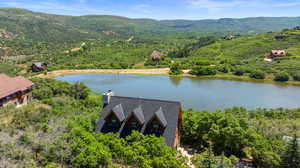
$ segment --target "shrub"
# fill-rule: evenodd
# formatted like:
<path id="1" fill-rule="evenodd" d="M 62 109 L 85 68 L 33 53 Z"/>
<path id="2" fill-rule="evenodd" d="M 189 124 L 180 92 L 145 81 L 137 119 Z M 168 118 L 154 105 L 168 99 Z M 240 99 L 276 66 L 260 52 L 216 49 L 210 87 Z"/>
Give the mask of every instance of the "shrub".
<path id="1" fill-rule="evenodd" d="M 74 158 L 73 162 L 76 167 L 82 167 L 97 168 L 101 166 L 102 167 L 107 167 L 107 166 L 112 164 L 112 157 L 108 147 L 98 142 L 93 142 L 82 149 L 82 151 Z"/>
<path id="2" fill-rule="evenodd" d="M 293 79 L 296 81 L 300 81 L 300 73 L 298 72 L 299 73 L 292 74 Z"/>
<path id="3" fill-rule="evenodd" d="M 192 69 L 190 73 L 194 75 L 216 75 L 217 73 L 217 72 L 215 68 L 210 66 L 206 66 L 202 67 L 196 67 Z"/>
<path id="4" fill-rule="evenodd" d="M 19 143 L 23 145 L 26 145 L 30 143 L 30 140 L 27 134 L 24 134 L 20 136 L 19 139 Z"/>
<path id="5" fill-rule="evenodd" d="M 254 70 L 256 71 L 252 71 L 249 76 L 250 78 L 259 79 L 265 79 L 265 73 L 263 71 L 259 70 Z"/>
<path id="6" fill-rule="evenodd" d="M 274 80 L 275 81 L 280 81 L 284 82 L 289 80 L 289 77 L 288 73 L 284 72 L 279 72 L 281 73 L 276 74 Z"/>
<path id="7" fill-rule="evenodd" d="M 207 66 L 211 65 L 211 61 L 210 61 L 207 59 L 200 59 L 196 61 L 195 64 L 195 65 L 202 66 Z"/>
<path id="8" fill-rule="evenodd" d="M 238 68 L 236 68 L 233 73 L 235 75 L 240 76 L 244 75 L 245 71 L 246 70 L 240 67 Z"/>
<path id="9" fill-rule="evenodd" d="M 90 91 L 89 88 L 82 83 L 74 83 L 76 84 L 72 85 L 71 89 L 71 93 L 74 98 L 77 99 L 86 99 L 88 96 Z"/>
<path id="10" fill-rule="evenodd" d="M 229 66 L 225 65 L 221 65 L 217 68 L 219 72 L 228 73 L 230 70 Z"/>
<path id="11" fill-rule="evenodd" d="M 181 69 L 181 67 L 179 63 L 177 62 L 173 63 L 172 63 L 170 67 L 170 74 L 173 75 L 178 75 L 183 73 Z"/>

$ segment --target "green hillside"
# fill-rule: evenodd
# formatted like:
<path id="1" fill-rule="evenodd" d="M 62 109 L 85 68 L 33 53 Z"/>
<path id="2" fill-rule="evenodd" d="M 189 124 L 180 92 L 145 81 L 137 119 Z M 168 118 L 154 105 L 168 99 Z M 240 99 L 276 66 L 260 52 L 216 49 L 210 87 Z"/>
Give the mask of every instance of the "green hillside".
<path id="1" fill-rule="evenodd" d="M 262 34 L 258 35 L 241 37 L 233 40 L 223 40 L 207 46 L 198 49 L 191 54 L 191 57 L 198 58 L 200 57 L 204 58 L 208 58 L 212 60 L 221 60 L 225 58 L 229 59 L 230 58 L 234 59 L 242 64 L 249 64 L 260 68 L 267 69 L 271 72 L 274 72 L 274 70 L 283 70 L 290 71 L 300 69 L 300 31 L 287 31 L 280 33 Z M 288 53 L 286 57 L 278 58 L 274 59 L 274 61 L 270 63 L 265 62 L 264 58 L 270 55 L 271 50 L 284 50 Z M 283 34 L 286 38 L 277 40 L 275 36 L 281 34 Z"/>
<path id="2" fill-rule="evenodd" d="M 102 15 L 76 16 L 66 16 L 38 13 L 22 9 L 6 8 L 0 8 L 0 30 L 4 30 L 8 32 L 13 33 L 13 37 L 20 39 L 50 41 L 73 41 L 85 39 L 96 39 L 104 36 L 103 31 L 112 31 L 116 35 L 129 37 L 127 36 L 138 35 L 143 36 L 152 34 L 189 32 L 193 32 L 199 34 L 210 34 L 239 33 L 244 34 L 255 33 L 259 33 L 271 31 L 279 31 L 285 28 L 291 28 L 300 25 L 300 17 L 288 17 L 272 18 L 264 17 L 256 18 L 234 19 L 204 20 L 193 21 L 185 20 L 162 20 L 160 21 L 148 19 L 132 19 L 123 17 Z"/>
<path id="3" fill-rule="evenodd" d="M 230 75 L 235 75 L 244 78 L 247 76 L 251 78 L 262 79 L 266 79 L 280 81 L 294 80 L 299 81 L 300 79 L 300 30 L 286 30 L 282 32 L 262 34 L 237 37 L 231 40 L 219 39 L 212 43 L 207 43 L 208 45 L 198 46 L 194 44 L 189 44 L 169 53 L 168 57 L 176 60 L 182 69 L 192 69 L 191 73 L 194 75 L 218 75 L 222 77 Z M 271 57 L 271 50 L 284 50 L 286 56 L 276 57 Z M 269 61 L 265 60 L 266 58 L 273 58 Z M 178 69 L 173 71 L 178 72 Z"/>
<path id="4" fill-rule="evenodd" d="M 228 19 L 194 21 L 182 20 L 170 20 L 160 21 L 148 19 L 131 19 L 123 17 L 99 15 L 79 16 L 65 16 L 37 13 L 22 9 L 0 8 L 0 56 L 18 56 L 14 59 L 1 61 L 5 63 L 30 64 L 34 61 L 44 61 L 50 64 L 50 69 L 58 69 L 75 68 L 79 69 L 92 68 L 133 68 L 146 66 L 151 67 L 168 67 L 172 60 L 176 60 L 181 63 L 182 68 L 187 68 L 211 65 L 222 71 L 233 73 L 238 69 L 242 67 L 247 74 L 254 70 L 261 70 L 271 75 L 284 71 L 293 74 L 300 68 L 299 59 L 300 31 L 286 29 L 285 32 L 269 33 L 275 31 L 300 25 L 300 18 L 297 17 Z M 273 62 L 265 62 L 264 58 L 274 49 L 280 49 L 288 51 L 286 57 L 273 59 Z M 155 49 L 162 53 L 162 61 L 158 63 L 152 61 L 148 58 Z M 222 36 L 232 34 L 240 35 L 231 40 L 223 40 Z M 275 36 L 281 34 L 285 35 L 284 39 L 276 40 Z M 251 34 L 256 32 L 270 32 L 263 34 Z M 75 52 L 68 52 L 75 48 L 81 49 Z M 85 48 L 79 48 L 82 43 L 86 44 Z"/>

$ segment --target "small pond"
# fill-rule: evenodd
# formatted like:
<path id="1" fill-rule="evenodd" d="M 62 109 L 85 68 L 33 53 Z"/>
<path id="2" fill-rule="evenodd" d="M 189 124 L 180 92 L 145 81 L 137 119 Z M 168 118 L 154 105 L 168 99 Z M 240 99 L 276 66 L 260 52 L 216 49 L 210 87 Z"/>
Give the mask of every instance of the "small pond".
<path id="1" fill-rule="evenodd" d="M 256 83 L 235 81 L 223 80 L 213 80 L 184 77 L 174 77 L 155 75 L 150 75 L 116 74 L 82 74 L 78 75 L 72 75 L 56 77 L 56 79 L 72 83 L 79 82 L 83 82 L 93 90 L 98 93 L 102 93 L 108 90 L 112 90 L 119 96 L 125 96 L 147 98 L 181 101 L 184 109 L 191 108 L 198 110 L 203 110 L 214 111 L 217 109 L 222 109 L 237 106 L 242 106 L 249 109 L 264 108 L 279 108 L 277 107 L 293 108 L 300 107 L 300 87 L 288 85 L 281 85 L 262 83 Z"/>

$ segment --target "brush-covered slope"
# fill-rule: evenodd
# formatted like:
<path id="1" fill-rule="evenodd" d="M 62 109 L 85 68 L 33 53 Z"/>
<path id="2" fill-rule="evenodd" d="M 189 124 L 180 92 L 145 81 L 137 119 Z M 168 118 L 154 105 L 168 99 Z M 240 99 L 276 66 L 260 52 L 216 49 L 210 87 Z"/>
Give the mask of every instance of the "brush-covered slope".
<path id="1" fill-rule="evenodd" d="M 284 31 L 286 32 L 275 33 L 263 34 L 240 37 L 232 40 L 220 40 L 215 43 L 198 49 L 194 51 L 190 54 L 190 59 L 195 58 L 207 58 L 211 60 L 216 60 L 233 59 L 242 63 L 249 66 L 257 66 L 261 68 L 265 69 L 269 71 L 277 70 L 288 71 L 295 71 L 300 69 L 300 31 L 294 30 Z M 284 50 L 288 53 L 286 56 L 274 59 L 273 62 L 267 62 L 263 60 L 270 55 L 271 50 Z M 285 39 L 276 39 L 275 37 L 279 35 L 283 35 Z"/>

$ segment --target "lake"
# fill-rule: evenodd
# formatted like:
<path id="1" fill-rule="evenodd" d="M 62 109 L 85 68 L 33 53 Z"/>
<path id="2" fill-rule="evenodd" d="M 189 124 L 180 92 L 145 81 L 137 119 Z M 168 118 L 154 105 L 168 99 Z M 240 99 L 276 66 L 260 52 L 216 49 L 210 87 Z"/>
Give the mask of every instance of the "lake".
<path id="1" fill-rule="evenodd" d="M 300 107 L 300 87 L 288 85 L 279 85 L 263 83 L 256 83 L 235 81 L 223 80 L 217 80 L 183 77 L 174 77 L 155 75 L 149 75 L 145 76 L 141 75 L 125 74 L 82 74 L 78 75 L 72 75 L 56 77 L 57 80 L 66 81 L 71 83 L 82 82 L 84 83 L 94 91 L 98 93 L 102 93 L 108 90 L 112 90 L 119 96 L 123 96 L 147 98 L 181 101 L 184 109 L 192 108 L 196 110 L 203 110 L 214 111 L 217 109 L 222 109 L 237 106 L 242 106 L 249 109 L 264 108 L 276 108 L 280 107 L 291 108 L 295 108 Z"/>

